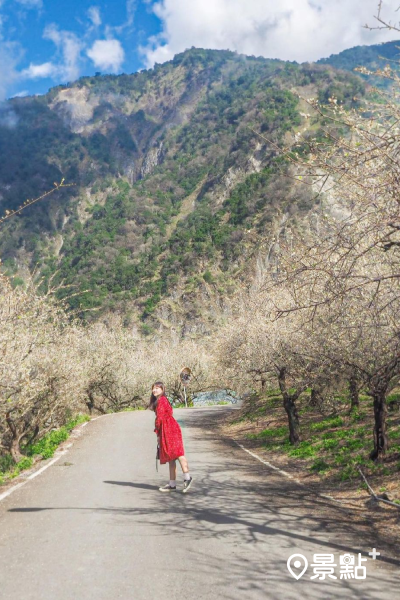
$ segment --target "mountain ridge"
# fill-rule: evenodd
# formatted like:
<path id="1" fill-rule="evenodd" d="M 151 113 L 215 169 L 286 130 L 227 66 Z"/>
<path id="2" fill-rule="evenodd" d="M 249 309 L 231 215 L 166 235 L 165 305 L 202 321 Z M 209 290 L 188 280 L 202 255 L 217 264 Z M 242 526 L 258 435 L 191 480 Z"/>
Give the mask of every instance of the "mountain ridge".
<path id="1" fill-rule="evenodd" d="M 20 285 L 22 274 L 36 265 L 40 274 L 83 290 L 69 300 L 71 307 L 90 320 L 112 311 L 122 314 L 127 324 L 138 327 L 144 334 L 166 326 L 200 334 L 211 330 L 215 311 L 237 287 L 241 275 L 252 268 L 250 257 L 259 243 L 287 218 L 294 219 L 312 209 L 311 198 L 303 191 L 295 190 L 285 174 L 286 167 L 266 138 L 278 145 L 300 128 L 309 127 L 298 95 L 318 95 L 324 102 L 333 94 L 348 103 L 365 94 L 365 85 L 358 76 L 334 70 L 330 65 L 297 64 L 276 60 L 241 56 L 229 51 L 192 49 L 153 69 L 132 75 L 85 77 L 70 85 L 53 87 L 45 97 L 14 99 L 10 104 L 18 120 L 14 128 L 0 127 L 0 146 L 7 158 L 0 170 L 0 206 L 10 208 L 39 193 L 63 177 L 77 185 L 56 197 L 27 209 L 3 230 L 0 249 L 4 266 Z M 318 122 L 311 126 L 317 132 Z"/>
<path id="2" fill-rule="evenodd" d="M 358 67 L 363 67 L 370 71 L 375 72 L 381 70 L 388 64 L 396 71 L 399 71 L 400 61 L 400 41 L 396 40 L 394 41 L 370 45 L 356 46 L 325 58 L 319 59 L 315 64 L 329 65 L 335 68 L 343 70 L 352 71 Z M 388 87 L 390 84 L 390 80 L 372 75 L 359 75 L 369 83 L 378 87 Z"/>

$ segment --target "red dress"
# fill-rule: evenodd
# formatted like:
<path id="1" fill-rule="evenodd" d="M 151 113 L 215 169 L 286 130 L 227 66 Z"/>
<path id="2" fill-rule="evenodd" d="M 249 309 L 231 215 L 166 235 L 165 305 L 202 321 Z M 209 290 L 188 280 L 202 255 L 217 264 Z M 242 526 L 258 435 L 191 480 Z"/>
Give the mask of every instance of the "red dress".
<path id="1" fill-rule="evenodd" d="M 178 423 L 174 418 L 172 408 L 168 400 L 165 396 L 162 396 L 158 399 L 156 411 L 155 427 L 154 431 L 160 436 L 160 464 L 164 464 L 179 457 L 184 455 L 184 449 L 181 429 Z"/>

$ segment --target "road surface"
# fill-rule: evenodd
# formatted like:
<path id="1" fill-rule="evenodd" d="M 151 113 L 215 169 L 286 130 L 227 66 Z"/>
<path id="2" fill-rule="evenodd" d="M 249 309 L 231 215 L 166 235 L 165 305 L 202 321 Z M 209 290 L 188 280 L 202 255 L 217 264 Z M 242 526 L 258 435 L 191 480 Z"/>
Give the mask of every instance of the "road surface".
<path id="1" fill-rule="evenodd" d="M 128 412 L 105 416 L 88 423 L 67 453 L 43 472 L 0 502 L 0 598 L 20 600 L 110 600 L 121 598 L 128 600 L 190 599 L 298 599 L 300 595 L 312 599 L 353 598 L 383 600 L 397 598 L 400 587 L 400 561 L 368 559 L 366 580 L 311 579 L 313 554 L 334 554 L 335 563 L 339 563 L 339 554 L 371 551 L 373 540 L 361 539 L 349 511 L 330 505 L 329 501 L 312 497 L 302 488 L 269 469 L 233 443 L 219 438 L 213 430 L 212 423 L 234 407 L 217 406 L 197 409 L 174 409 L 174 414 L 182 427 L 186 452 L 194 482 L 188 493 L 161 494 L 157 487 L 169 481 L 167 464 L 155 469 L 154 415 L 148 411 Z M 294 553 L 302 553 L 310 563 L 301 580 L 295 580 L 287 570 L 287 559 Z M 183 477 L 178 464 L 178 487 L 182 489 Z"/>

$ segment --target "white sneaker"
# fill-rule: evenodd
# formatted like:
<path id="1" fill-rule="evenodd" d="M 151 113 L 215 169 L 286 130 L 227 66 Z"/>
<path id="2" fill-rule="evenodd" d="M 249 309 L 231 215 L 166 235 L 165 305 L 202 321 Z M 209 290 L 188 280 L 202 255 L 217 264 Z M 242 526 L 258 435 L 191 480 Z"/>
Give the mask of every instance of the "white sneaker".
<path id="1" fill-rule="evenodd" d="M 185 493 L 188 491 L 192 483 L 193 479 L 191 476 L 189 480 L 184 480 L 184 483 L 182 492 Z"/>
<path id="2" fill-rule="evenodd" d="M 163 486 L 159 487 L 159 491 L 163 492 L 167 492 L 176 491 L 176 486 L 174 487 L 170 486 L 169 482 L 168 484 L 167 484 Z"/>

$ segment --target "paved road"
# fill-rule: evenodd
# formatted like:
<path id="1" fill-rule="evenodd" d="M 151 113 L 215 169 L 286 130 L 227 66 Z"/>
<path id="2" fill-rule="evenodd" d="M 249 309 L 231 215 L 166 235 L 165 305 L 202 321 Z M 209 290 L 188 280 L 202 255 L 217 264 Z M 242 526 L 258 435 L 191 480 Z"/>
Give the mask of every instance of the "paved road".
<path id="1" fill-rule="evenodd" d="M 327 501 L 316 500 L 294 484 L 274 473 L 233 444 L 219 439 L 213 432 L 211 422 L 233 407 L 220 407 L 173 411 L 182 427 L 189 465 L 195 480 L 189 493 L 161 494 L 157 488 L 169 479 L 166 464 L 155 470 L 155 438 L 152 412 L 142 411 L 106 416 L 89 423 L 81 436 L 61 459 L 37 477 L 0 502 L 0 598 L 18 600 L 112 600 L 118 598 L 139 600 L 178 599 L 297 599 L 301 595 L 314 599 L 338 598 L 391 599 L 398 596 L 400 585 L 400 564 L 367 561 L 367 580 L 311 581 L 312 567 L 298 582 L 287 572 L 286 561 L 292 553 L 302 553 L 312 562 L 313 553 L 333 553 L 336 559 L 345 552 L 370 551 L 369 540 L 358 538 L 349 513 L 338 508 L 333 519 Z"/>

